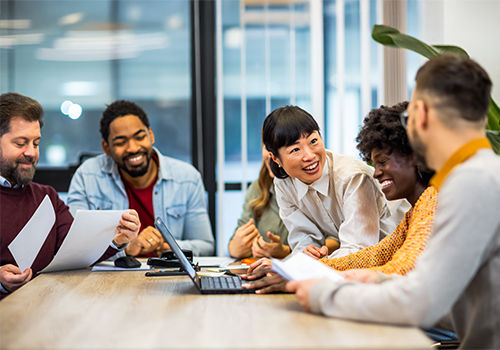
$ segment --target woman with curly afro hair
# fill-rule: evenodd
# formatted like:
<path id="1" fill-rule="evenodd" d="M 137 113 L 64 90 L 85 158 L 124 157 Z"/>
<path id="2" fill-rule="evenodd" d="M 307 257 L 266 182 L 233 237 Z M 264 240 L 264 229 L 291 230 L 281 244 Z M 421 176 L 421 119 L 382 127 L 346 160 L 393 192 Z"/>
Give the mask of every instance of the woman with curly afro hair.
<path id="1" fill-rule="evenodd" d="M 417 160 L 410 146 L 405 128 L 402 123 L 401 116 L 407 107 L 408 101 L 389 107 L 385 106 L 372 110 L 364 120 L 363 126 L 356 139 L 358 143 L 357 147 L 363 159 L 374 166 L 374 177 L 380 184 L 383 192 L 388 200 L 406 199 L 412 206 L 394 232 L 376 244 L 344 257 L 328 259 L 324 257 L 321 261 L 333 268 L 340 270 L 363 269 L 346 272 L 346 278 L 353 279 L 364 282 L 376 282 L 393 273 L 403 275 L 414 268 L 417 257 L 424 249 L 429 236 L 433 220 L 437 197 L 437 191 L 428 185 L 432 173 L 426 170 Z"/>

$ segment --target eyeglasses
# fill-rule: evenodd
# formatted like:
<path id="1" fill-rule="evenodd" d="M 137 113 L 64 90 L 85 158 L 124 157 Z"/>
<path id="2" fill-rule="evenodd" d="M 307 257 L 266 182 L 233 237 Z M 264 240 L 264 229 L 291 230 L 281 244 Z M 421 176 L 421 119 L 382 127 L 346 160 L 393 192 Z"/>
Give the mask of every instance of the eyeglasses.
<path id="1" fill-rule="evenodd" d="M 408 113 L 409 112 L 405 111 L 401 113 L 400 116 L 401 123 L 406 130 L 407 127 L 408 117 Z"/>

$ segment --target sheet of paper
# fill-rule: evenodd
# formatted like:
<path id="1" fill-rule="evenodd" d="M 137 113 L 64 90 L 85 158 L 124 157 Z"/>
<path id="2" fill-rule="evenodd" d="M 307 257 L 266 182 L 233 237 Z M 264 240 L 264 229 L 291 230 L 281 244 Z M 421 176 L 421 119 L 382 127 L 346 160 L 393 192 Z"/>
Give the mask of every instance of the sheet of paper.
<path id="1" fill-rule="evenodd" d="M 236 259 L 228 257 L 217 257 L 213 256 L 209 257 L 202 257 L 196 256 L 192 259 L 195 264 L 198 263 L 200 267 L 220 267 L 225 266 L 235 261 L 236 261 Z"/>
<path id="2" fill-rule="evenodd" d="M 325 277 L 335 281 L 344 280 L 343 276 L 333 269 L 322 263 L 310 257 L 303 253 L 296 253 L 281 261 L 276 259 L 272 259 L 272 269 L 285 278 L 289 280 L 302 280 L 314 278 L 321 278 Z"/>
<path id="3" fill-rule="evenodd" d="M 114 261 L 103 261 L 93 266 L 92 271 L 91 269 L 92 272 L 107 271 L 145 271 L 154 270 L 145 262 L 141 262 L 141 266 L 137 268 L 127 268 L 117 267 L 114 265 Z"/>
<path id="4" fill-rule="evenodd" d="M 100 258 L 109 246 L 114 236 L 122 214 L 127 211 L 121 210 L 78 210 L 72 225 L 64 241 L 56 255 L 52 261 L 42 272 L 49 272 L 85 268 L 89 266 Z"/>
<path id="5" fill-rule="evenodd" d="M 32 216 L 8 247 L 17 264 L 21 271 L 23 271 L 27 268 L 31 267 L 42 246 L 54 224 L 55 220 L 55 214 L 53 206 L 47 194 Z"/>
<path id="6" fill-rule="evenodd" d="M 202 277 L 220 277 L 225 275 L 225 273 L 223 272 L 217 271 L 213 271 L 210 269 L 205 269 L 207 270 L 202 270 L 198 272 L 197 273 L 198 276 Z"/>

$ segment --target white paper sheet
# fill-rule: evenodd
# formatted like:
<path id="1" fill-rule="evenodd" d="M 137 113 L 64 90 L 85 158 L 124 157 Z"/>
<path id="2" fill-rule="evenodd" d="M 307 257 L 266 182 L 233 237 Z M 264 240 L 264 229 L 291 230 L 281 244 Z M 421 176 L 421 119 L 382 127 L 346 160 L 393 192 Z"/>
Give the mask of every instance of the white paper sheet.
<path id="1" fill-rule="evenodd" d="M 303 253 L 296 253 L 281 261 L 276 259 L 272 259 L 272 269 L 279 274 L 288 280 L 295 281 L 316 278 L 323 278 L 325 277 L 335 281 L 344 280 L 343 276 L 333 269 L 322 263 L 310 257 Z"/>
<path id="2" fill-rule="evenodd" d="M 236 259 L 228 257 L 218 257 L 214 256 L 204 257 L 195 256 L 193 259 L 194 263 L 198 263 L 200 267 L 221 267 L 226 266 L 235 261 L 236 261 Z"/>
<path id="3" fill-rule="evenodd" d="M 16 237 L 9 245 L 8 248 L 21 271 L 23 271 L 27 268 L 31 267 L 33 263 L 55 222 L 55 214 L 53 206 L 48 195 L 46 195 L 30 219 Z"/>
<path id="4" fill-rule="evenodd" d="M 129 268 L 117 267 L 114 265 L 114 261 L 103 261 L 93 266 L 92 271 L 91 269 L 92 272 L 107 271 L 145 271 L 154 270 L 145 262 L 141 262 L 141 266 L 137 268 Z"/>
<path id="5" fill-rule="evenodd" d="M 49 272 L 85 268 L 89 266 L 100 258 L 109 246 L 116 232 L 116 228 L 119 224 L 120 219 L 125 210 L 80 210 L 76 212 L 74 221 L 64 241 L 56 255 L 52 261 L 42 272 Z"/>

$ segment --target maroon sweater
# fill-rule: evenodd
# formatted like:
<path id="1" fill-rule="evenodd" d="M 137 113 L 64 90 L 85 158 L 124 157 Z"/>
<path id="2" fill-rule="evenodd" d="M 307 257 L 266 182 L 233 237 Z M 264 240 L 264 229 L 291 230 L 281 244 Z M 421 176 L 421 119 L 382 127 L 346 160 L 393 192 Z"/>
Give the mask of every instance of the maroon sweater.
<path id="1" fill-rule="evenodd" d="M 19 189 L 13 189 L 0 186 L 0 265 L 11 264 L 17 265 L 9 250 L 8 246 L 29 220 L 42 201 L 46 194 L 49 196 L 55 211 L 55 222 L 40 250 L 31 267 L 34 274 L 40 271 L 48 265 L 56 254 L 68 232 L 73 220 L 68 208 L 60 198 L 54 188 L 33 182 Z M 117 253 L 116 249 L 109 247 L 99 260 L 103 260 Z"/>

